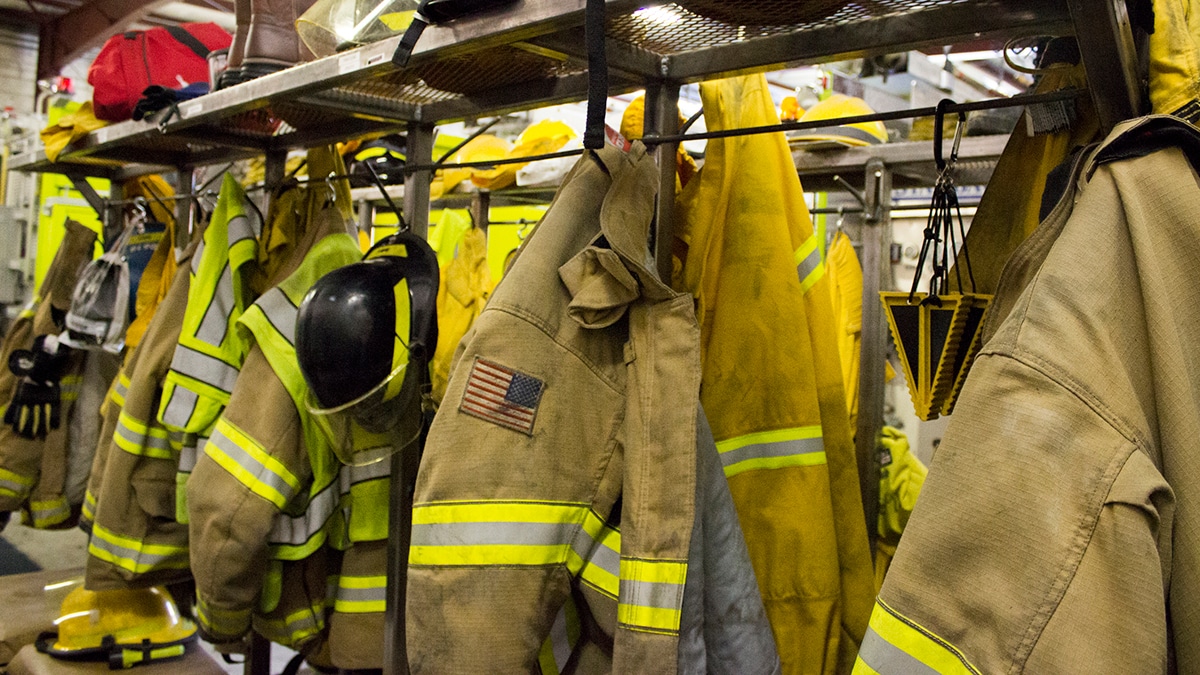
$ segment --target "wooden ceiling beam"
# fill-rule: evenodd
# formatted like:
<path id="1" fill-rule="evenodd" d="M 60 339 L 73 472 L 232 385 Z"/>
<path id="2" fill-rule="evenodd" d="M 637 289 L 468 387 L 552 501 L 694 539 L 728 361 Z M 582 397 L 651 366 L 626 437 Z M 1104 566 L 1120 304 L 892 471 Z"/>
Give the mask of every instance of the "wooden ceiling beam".
<path id="1" fill-rule="evenodd" d="M 99 46 L 110 37 L 125 30 L 172 0 L 92 0 L 40 25 L 38 77 L 43 78 L 55 75 L 66 65 L 90 49 Z"/>

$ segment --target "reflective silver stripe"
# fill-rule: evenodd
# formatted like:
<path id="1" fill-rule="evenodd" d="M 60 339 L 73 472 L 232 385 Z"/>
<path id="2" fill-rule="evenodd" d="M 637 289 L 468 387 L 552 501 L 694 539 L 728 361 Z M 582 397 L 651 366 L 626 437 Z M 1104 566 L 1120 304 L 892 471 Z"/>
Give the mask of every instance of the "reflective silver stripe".
<path id="1" fill-rule="evenodd" d="M 900 674 L 909 675 L 938 675 L 938 671 L 928 666 L 911 655 L 903 651 L 886 640 L 873 629 L 869 627 L 861 647 L 858 657 L 868 666 L 875 671 L 884 675 Z"/>
<path id="2" fill-rule="evenodd" d="M 223 269 L 212 297 L 209 302 L 201 322 L 195 334 L 196 338 L 206 343 L 219 347 L 224 341 L 232 312 L 234 308 L 234 290 L 230 265 L 227 263 Z"/>
<path id="3" fill-rule="evenodd" d="M 350 493 L 352 487 L 357 484 L 389 477 L 391 464 L 388 459 L 363 466 L 353 466 L 343 465 L 339 472 L 338 483 L 343 495 Z"/>
<path id="4" fill-rule="evenodd" d="M 296 320 L 298 309 L 281 289 L 276 287 L 264 294 L 256 303 L 273 326 L 289 344 L 294 345 L 295 341 L 294 337 Z"/>
<path id="5" fill-rule="evenodd" d="M 205 249 L 205 244 L 202 240 L 193 254 L 191 262 L 191 271 L 193 275 L 198 274 Z"/>
<path id="6" fill-rule="evenodd" d="M 144 435 L 126 426 L 124 419 L 119 419 L 116 427 L 115 434 L 119 436 L 131 444 L 139 448 L 148 448 L 158 450 L 169 453 L 171 450 L 168 439 L 151 435 Z"/>
<path id="7" fill-rule="evenodd" d="M 412 530 L 412 546 L 473 546 L 496 545 L 534 545 L 549 546 L 570 544 L 575 538 L 575 534 L 582 530 L 578 524 L 570 523 L 489 522 L 478 523 L 414 524 Z"/>
<path id="8" fill-rule="evenodd" d="M 343 586 L 339 586 L 337 594 L 337 600 L 345 602 L 386 602 L 386 588 L 378 586 L 367 588 L 348 588 Z"/>
<path id="9" fill-rule="evenodd" d="M 295 497 L 295 490 L 285 480 L 246 452 L 231 439 L 226 436 L 218 426 L 208 441 L 218 448 L 243 469 L 260 482 L 270 487 L 283 497 L 285 502 L 289 502 Z"/>
<path id="10" fill-rule="evenodd" d="M 101 535 L 96 534 L 94 529 L 89 545 L 123 560 L 133 562 L 140 570 L 144 567 L 151 568 L 156 567 L 170 561 L 177 559 L 187 560 L 188 553 L 186 549 L 175 553 L 165 554 L 152 554 L 123 546 L 107 540 Z"/>
<path id="11" fill-rule="evenodd" d="M 680 584 L 638 581 L 622 577 L 620 581 L 619 604 L 674 610 L 681 610 L 684 585 Z"/>
<path id="12" fill-rule="evenodd" d="M 25 495 L 31 488 L 16 482 L 0 478 L 0 489 L 4 489 L 21 496 Z"/>
<path id="13" fill-rule="evenodd" d="M 229 220 L 228 227 L 228 244 L 230 248 L 241 241 L 248 239 L 256 239 L 257 235 L 250 220 L 244 215 L 239 215 Z"/>
<path id="14" fill-rule="evenodd" d="M 123 399 L 127 396 L 128 392 L 128 387 L 122 383 L 120 378 L 118 378 L 115 388 L 115 393 L 119 398 Z"/>
<path id="15" fill-rule="evenodd" d="M 82 387 L 82 383 L 81 378 L 77 377 L 72 378 L 63 378 L 60 382 L 60 393 L 64 396 L 77 396 Z"/>
<path id="16" fill-rule="evenodd" d="M 819 247 L 813 250 L 808 256 L 797 265 L 797 273 L 801 282 L 805 281 L 811 274 L 819 268 L 822 262 L 822 255 Z"/>
<path id="17" fill-rule="evenodd" d="M 198 401 L 198 395 L 192 391 L 175 383 L 168 405 L 163 412 L 162 421 L 165 425 L 180 428 L 185 428 L 193 415 Z"/>
<path id="18" fill-rule="evenodd" d="M 820 453 L 824 451 L 823 438 L 817 438 L 799 439 L 769 443 L 752 444 L 720 454 L 722 464 L 725 468 L 746 460 L 793 456 L 804 454 Z"/>
<path id="19" fill-rule="evenodd" d="M 55 516 L 69 516 L 70 512 L 69 506 L 64 502 L 55 505 L 54 507 L 46 509 L 31 509 L 31 515 L 33 516 L 35 524 L 40 524 L 50 520 Z"/>
<path id="20" fill-rule="evenodd" d="M 342 466 L 337 480 L 312 498 L 304 514 L 298 516 L 278 515 L 269 540 L 272 545 L 291 545 L 298 546 L 307 542 L 321 530 L 336 511 L 340 500 L 340 496 L 349 494 L 353 486 L 364 482 L 386 478 L 390 475 L 390 462 L 383 461 L 363 466 Z"/>
<path id="21" fill-rule="evenodd" d="M 315 496 L 310 502 L 304 514 L 294 517 L 282 513 L 278 514 L 273 528 L 268 538 L 270 544 L 299 546 L 307 542 L 321 530 L 336 510 L 339 496 L 331 484 Z"/>
<path id="22" fill-rule="evenodd" d="M 581 528 L 573 522 L 444 522 L 436 525 L 413 525 L 413 546 L 468 546 L 513 545 L 546 546 L 569 544 Z"/>
<path id="23" fill-rule="evenodd" d="M 549 637 L 556 670 L 559 674 L 563 672 L 572 653 L 573 649 L 568 632 L 567 624 L 566 607 L 564 606 L 556 616 L 551 628 Z M 567 602 L 573 602 L 568 597 Z"/>
<path id="24" fill-rule="evenodd" d="M 594 566 L 612 574 L 615 578 L 620 576 L 620 553 L 602 542 L 596 542 L 595 547 L 587 561 L 588 565 Z"/>
<path id="25" fill-rule="evenodd" d="M 191 473 L 195 468 L 198 458 L 199 452 L 198 448 L 203 447 L 203 443 L 208 439 L 200 439 L 196 445 L 188 445 L 186 441 L 180 453 L 178 467 L 178 471 L 182 473 Z"/>
<path id="26" fill-rule="evenodd" d="M 254 623 L 256 631 L 271 640 L 283 644 L 291 644 L 294 637 L 305 631 L 317 632 L 321 629 L 322 623 L 320 617 L 310 611 L 286 623 L 280 621 L 262 620 L 255 619 Z"/>
<path id="27" fill-rule="evenodd" d="M 227 393 L 231 393 L 239 373 L 239 370 L 220 360 L 179 344 L 176 348 L 171 366 L 171 370 L 205 383 Z"/>

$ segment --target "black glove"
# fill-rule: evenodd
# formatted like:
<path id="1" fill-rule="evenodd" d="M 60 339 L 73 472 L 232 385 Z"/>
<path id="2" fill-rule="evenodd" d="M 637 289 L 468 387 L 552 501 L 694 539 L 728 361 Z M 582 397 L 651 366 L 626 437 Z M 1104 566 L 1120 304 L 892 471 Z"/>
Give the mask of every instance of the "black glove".
<path id="1" fill-rule="evenodd" d="M 4 423 L 10 425 L 18 435 L 32 439 L 44 438 L 51 430 L 59 428 L 61 424 L 61 395 L 59 383 L 67 363 L 69 350 L 59 344 L 55 336 L 40 336 L 35 339 L 32 350 L 15 350 L 9 357 L 9 368 L 19 379 L 12 399 L 5 413 Z"/>
<path id="2" fill-rule="evenodd" d="M 17 384 L 17 388 L 5 414 L 4 423 L 10 425 L 18 435 L 32 439 L 44 438 L 53 429 L 59 429 L 61 422 L 60 388 L 57 382 L 39 383 L 28 380 L 23 380 Z"/>

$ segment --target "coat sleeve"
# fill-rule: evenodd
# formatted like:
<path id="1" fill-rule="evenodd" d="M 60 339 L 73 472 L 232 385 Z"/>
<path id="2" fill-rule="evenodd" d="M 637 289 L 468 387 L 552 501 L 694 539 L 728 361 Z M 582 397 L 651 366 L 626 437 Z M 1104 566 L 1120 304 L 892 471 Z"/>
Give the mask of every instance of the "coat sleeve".
<path id="1" fill-rule="evenodd" d="M 901 673 L 923 663 L 941 673 L 1035 672 L 1166 672 L 1167 627 L 1164 606 L 1174 501 L 1171 491 L 1143 449 L 1098 414 L 1085 399 L 1016 357 L 994 354 L 982 356 L 975 364 L 879 596 L 854 673 Z"/>
<path id="2" fill-rule="evenodd" d="M 299 486 L 308 484 L 310 471 L 300 430 L 300 421 L 291 397 L 268 363 L 257 344 L 249 352 L 228 405 L 210 437 L 188 483 L 187 494 L 190 526 L 191 564 L 197 588 L 200 629 L 214 642 L 237 640 L 247 632 L 270 566 L 270 536 L 278 515 L 300 492 Z"/>

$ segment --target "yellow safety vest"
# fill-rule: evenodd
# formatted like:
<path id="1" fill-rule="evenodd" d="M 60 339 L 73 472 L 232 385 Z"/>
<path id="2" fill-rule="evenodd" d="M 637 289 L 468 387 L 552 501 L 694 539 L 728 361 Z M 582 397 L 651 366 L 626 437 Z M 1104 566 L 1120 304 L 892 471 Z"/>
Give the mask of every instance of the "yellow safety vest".
<path id="1" fill-rule="evenodd" d="M 341 233 L 327 236 L 314 245 L 299 268 L 281 284 L 263 294 L 239 319 L 238 324 L 252 334 L 271 366 L 291 396 L 301 421 L 313 478 L 306 491 L 297 477 L 266 455 L 261 444 L 221 418 L 209 439 L 208 453 L 256 492 L 275 503 L 281 510 L 270 539 L 274 560 L 299 560 L 316 552 L 325 542 L 337 550 L 346 550 L 355 542 L 378 541 L 387 538 L 390 463 L 380 462 L 365 466 L 343 466 L 337 461 L 328 442 L 311 420 L 304 401 L 309 388 L 300 373 L 294 346 L 294 328 L 301 299 L 318 279 L 334 269 L 361 260 L 361 253 L 352 237 Z M 339 576 L 333 610 L 345 612 L 381 612 L 386 596 L 386 576 L 357 577 Z M 296 499 L 305 490 L 307 499 Z"/>
<path id="2" fill-rule="evenodd" d="M 179 457 L 176 481 L 176 520 L 187 523 L 186 484 L 215 421 L 226 405 L 249 348 L 248 339 L 236 329 L 236 321 L 254 297 L 249 287 L 247 266 L 255 262 L 262 224 L 249 216 L 244 189 L 231 175 L 225 174 L 211 222 L 192 260 L 191 283 L 182 330 L 165 380 L 157 419 L 166 428 L 179 435 Z"/>
<path id="3" fill-rule="evenodd" d="M 245 192 L 231 175 L 226 173 L 211 223 L 205 232 L 201 248 L 193 259 L 190 292 L 182 331 L 165 381 L 159 419 L 168 428 L 192 434 L 207 435 L 226 405 L 249 348 L 248 338 L 236 330 L 236 323 L 254 297 L 246 282 L 245 266 L 255 261 L 261 224 L 253 221 L 247 214 Z"/>

